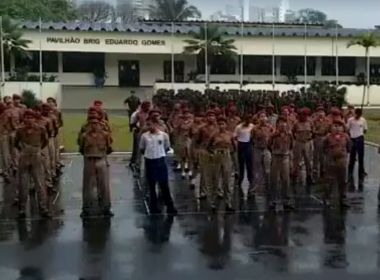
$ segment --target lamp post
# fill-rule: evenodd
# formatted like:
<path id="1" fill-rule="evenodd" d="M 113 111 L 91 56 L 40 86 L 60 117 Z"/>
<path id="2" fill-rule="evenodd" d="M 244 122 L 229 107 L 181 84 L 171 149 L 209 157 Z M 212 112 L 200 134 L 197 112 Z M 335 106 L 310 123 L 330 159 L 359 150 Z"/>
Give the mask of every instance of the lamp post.
<path id="1" fill-rule="evenodd" d="M 1 70 L 1 78 L 0 93 L 0 97 L 3 97 L 5 94 L 4 90 L 5 82 L 5 63 L 4 58 L 5 60 L 4 51 L 4 46 L 3 23 L 3 18 L 4 17 L 0 16 L 0 52 Z"/>

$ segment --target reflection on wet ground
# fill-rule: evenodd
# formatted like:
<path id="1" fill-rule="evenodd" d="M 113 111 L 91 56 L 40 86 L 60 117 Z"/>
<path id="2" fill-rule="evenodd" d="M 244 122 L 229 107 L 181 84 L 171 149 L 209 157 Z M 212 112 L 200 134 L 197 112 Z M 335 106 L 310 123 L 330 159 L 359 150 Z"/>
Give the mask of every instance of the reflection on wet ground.
<path id="1" fill-rule="evenodd" d="M 141 191 L 134 184 L 133 177 L 122 158 L 111 157 L 113 209 L 116 215 L 112 220 L 93 217 L 83 221 L 79 218 L 81 203 L 81 171 L 82 161 L 80 157 L 67 158 L 65 174 L 62 179 L 60 196 L 51 200 L 55 210 L 55 218 L 50 221 L 39 220 L 37 215 L 25 221 L 14 220 L 14 211 L 9 202 L 9 186 L 3 186 L 4 200 L 1 205 L 0 220 L 0 279 L 66 280 L 77 279 L 89 280 L 108 279 L 250 279 L 257 277 L 264 279 L 334 279 L 377 279 L 380 275 L 380 216 L 377 209 L 377 194 L 379 183 L 379 158 L 374 148 L 368 148 L 366 169 L 369 174 L 364 195 L 350 194 L 350 202 L 354 207 L 344 212 L 336 209 L 324 210 L 316 199 L 309 199 L 302 202 L 297 213 L 276 213 L 265 211 L 262 198 L 247 202 L 241 207 L 242 211 L 232 215 L 222 213 L 211 215 L 195 202 L 193 192 L 172 174 L 172 188 L 181 215 L 173 219 L 166 216 L 146 216 Z"/>

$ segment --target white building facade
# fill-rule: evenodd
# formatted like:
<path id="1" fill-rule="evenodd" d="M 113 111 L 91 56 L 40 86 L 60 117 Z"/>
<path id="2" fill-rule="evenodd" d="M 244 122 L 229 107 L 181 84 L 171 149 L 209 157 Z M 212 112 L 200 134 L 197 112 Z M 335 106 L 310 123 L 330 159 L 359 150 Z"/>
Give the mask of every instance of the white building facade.
<path id="1" fill-rule="evenodd" d="M 183 53 L 186 39 L 192 38 L 190 33 L 199 30 L 200 23 L 192 22 L 175 24 L 174 36 L 171 35 L 171 24 L 145 22 L 135 26 L 127 26 L 107 24 L 85 24 L 81 23 L 63 24 L 44 24 L 41 34 L 37 24 L 24 24 L 25 39 L 32 40 L 28 48 L 32 55 L 32 60 L 22 60 L 15 58 L 6 58 L 6 67 L 7 77 L 16 69 L 28 65 L 30 73 L 39 74 L 39 51 L 41 45 L 43 56 L 42 72 L 48 75 L 56 75 L 58 80 L 64 85 L 82 85 L 91 86 L 94 82 L 94 72 L 104 69 L 107 75 L 105 86 L 135 87 L 142 86 L 153 86 L 156 81 L 171 81 L 171 53 L 174 52 L 176 80 L 180 82 L 189 81 L 189 73 L 194 73 L 200 81 L 204 75 L 204 62 L 197 59 L 197 55 L 187 55 Z M 363 31 L 352 29 L 341 29 L 336 40 L 335 31 L 314 26 L 308 28 L 306 41 L 303 26 L 293 26 L 279 25 L 275 26 L 275 36 L 272 37 L 272 25 L 247 25 L 244 29 L 244 36 L 240 35 L 240 25 L 226 24 L 219 27 L 225 31 L 225 36 L 234 39 L 238 55 L 243 54 L 244 81 L 252 83 L 272 80 L 272 59 L 275 58 L 275 82 L 286 82 L 289 76 L 296 76 L 301 84 L 304 78 L 305 53 L 307 62 L 307 77 L 308 81 L 319 80 L 336 80 L 336 55 L 339 55 L 339 79 L 343 82 L 355 82 L 359 74 L 365 72 L 365 51 L 360 47 L 347 48 L 347 43 L 356 35 Z M 225 61 L 221 58 L 211 65 L 211 81 L 239 81 L 239 59 Z M 380 48 L 371 50 L 372 61 L 371 70 L 373 76 L 380 76 Z"/>

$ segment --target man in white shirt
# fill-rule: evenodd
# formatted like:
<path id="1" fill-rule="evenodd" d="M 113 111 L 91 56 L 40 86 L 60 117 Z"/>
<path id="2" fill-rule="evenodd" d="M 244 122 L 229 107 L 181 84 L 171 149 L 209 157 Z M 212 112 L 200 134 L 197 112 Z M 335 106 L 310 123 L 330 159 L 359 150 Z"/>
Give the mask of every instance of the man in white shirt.
<path id="1" fill-rule="evenodd" d="M 148 119 L 146 125 L 149 130 L 141 135 L 139 148 L 145 159 L 145 170 L 146 180 L 149 187 L 150 201 L 150 210 L 152 214 L 156 214 L 160 213 L 157 202 L 156 184 L 158 184 L 165 204 L 167 208 L 167 213 L 170 215 L 176 215 L 177 211 L 174 206 L 169 187 L 168 170 L 166 159 L 166 154 L 170 147 L 170 142 L 168 134 L 159 130 L 155 123 Z"/>
<path id="2" fill-rule="evenodd" d="M 356 155 L 358 155 L 358 167 L 359 187 L 359 191 L 363 191 L 363 185 L 365 173 L 364 166 L 364 135 L 368 129 L 366 118 L 362 117 L 362 109 L 357 108 L 359 109 L 355 109 L 355 116 L 348 119 L 347 126 L 348 131 L 352 142 L 352 146 L 350 154 L 349 167 L 349 183 L 351 190 L 355 189 L 353 174 L 356 159 Z"/>
<path id="3" fill-rule="evenodd" d="M 249 182 L 250 188 L 251 190 L 253 186 L 253 152 L 252 135 L 252 131 L 254 126 L 251 122 L 251 116 L 245 116 L 243 123 L 239 124 L 235 129 L 234 136 L 237 141 L 237 151 L 238 157 L 239 175 L 238 184 L 242 194 L 242 183 L 244 178 L 246 168 L 247 174 L 247 178 Z"/>

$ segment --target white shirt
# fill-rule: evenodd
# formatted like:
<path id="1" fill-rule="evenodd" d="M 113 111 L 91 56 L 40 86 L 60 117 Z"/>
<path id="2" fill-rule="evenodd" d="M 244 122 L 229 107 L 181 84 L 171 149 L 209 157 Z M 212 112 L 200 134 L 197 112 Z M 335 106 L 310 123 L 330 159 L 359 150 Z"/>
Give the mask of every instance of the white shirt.
<path id="1" fill-rule="evenodd" d="M 132 113 L 130 120 L 130 124 L 133 125 L 139 126 L 138 125 L 138 118 L 137 120 L 138 116 L 139 110 L 138 108 L 136 111 Z"/>
<path id="2" fill-rule="evenodd" d="M 347 123 L 347 128 L 349 131 L 351 139 L 352 138 L 356 138 L 364 135 L 364 131 L 368 130 L 367 122 L 365 118 L 363 117 L 359 118 L 358 120 L 354 117 L 350 117 Z"/>
<path id="3" fill-rule="evenodd" d="M 251 133 L 254 127 L 254 125 L 252 124 L 250 124 L 246 127 L 244 127 L 242 123 L 235 128 L 234 135 L 234 137 L 236 137 L 238 142 L 243 142 L 245 143 L 250 142 L 251 138 Z"/>
<path id="4" fill-rule="evenodd" d="M 139 146 L 140 150 L 144 150 L 144 157 L 148 159 L 158 159 L 164 157 L 166 157 L 166 151 L 170 149 L 170 142 L 169 137 L 167 133 L 160 131 L 155 132 L 157 133 L 152 133 L 149 131 L 142 134 Z"/>

